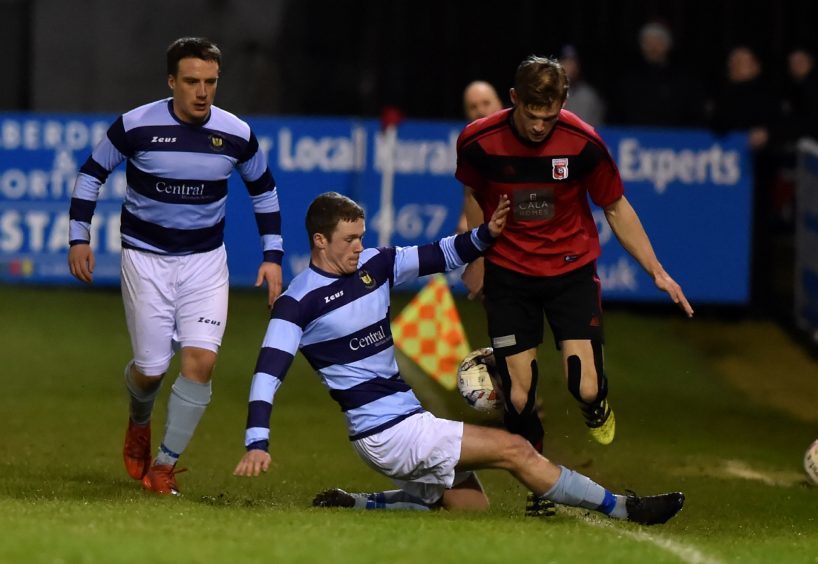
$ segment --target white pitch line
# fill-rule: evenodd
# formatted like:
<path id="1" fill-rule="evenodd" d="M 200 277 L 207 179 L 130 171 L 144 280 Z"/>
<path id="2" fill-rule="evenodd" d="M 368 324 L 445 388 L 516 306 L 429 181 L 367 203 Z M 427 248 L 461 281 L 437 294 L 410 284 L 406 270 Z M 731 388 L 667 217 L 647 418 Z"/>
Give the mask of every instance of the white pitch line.
<path id="1" fill-rule="evenodd" d="M 793 472 L 767 472 L 752 468 L 746 463 L 740 460 L 726 460 L 722 471 L 729 476 L 750 480 L 758 481 L 770 486 L 781 486 L 786 487 L 793 486 L 805 481 L 805 477 L 799 473 Z"/>
<path id="2" fill-rule="evenodd" d="M 675 475 L 688 476 L 704 476 L 722 479 L 738 479 L 755 481 L 771 487 L 793 487 L 807 482 L 806 474 L 789 470 L 763 470 L 752 466 L 744 461 L 736 459 L 720 459 L 719 461 L 705 465 L 705 463 L 684 465 L 677 467 L 672 471 Z"/>
<path id="3" fill-rule="evenodd" d="M 662 549 L 672 554 L 688 564 L 723 564 L 720 559 L 707 555 L 694 546 L 666 538 L 651 534 L 643 530 L 632 530 L 617 527 L 613 521 L 605 521 L 586 516 L 583 514 L 579 516 L 583 521 L 598 528 L 602 528 L 611 530 L 618 534 L 629 537 L 636 541 L 649 543 Z"/>

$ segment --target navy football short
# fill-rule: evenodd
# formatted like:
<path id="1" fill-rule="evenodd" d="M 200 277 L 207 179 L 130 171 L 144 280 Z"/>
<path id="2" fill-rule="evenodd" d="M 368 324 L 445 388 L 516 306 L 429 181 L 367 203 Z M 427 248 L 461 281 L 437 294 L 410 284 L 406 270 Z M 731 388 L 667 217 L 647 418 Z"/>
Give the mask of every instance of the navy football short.
<path id="1" fill-rule="evenodd" d="M 544 315 L 550 325 L 556 346 L 560 349 L 560 342 L 566 340 L 590 340 L 602 343 L 603 337 L 600 281 L 596 273 L 595 261 L 564 274 L 545 277 L 532 277 L 506 269 L 485 261 L 484 304 L 487 312 L 489 335 L 496 351 L 507 356 L 535 347 L 544 341 Z"/>

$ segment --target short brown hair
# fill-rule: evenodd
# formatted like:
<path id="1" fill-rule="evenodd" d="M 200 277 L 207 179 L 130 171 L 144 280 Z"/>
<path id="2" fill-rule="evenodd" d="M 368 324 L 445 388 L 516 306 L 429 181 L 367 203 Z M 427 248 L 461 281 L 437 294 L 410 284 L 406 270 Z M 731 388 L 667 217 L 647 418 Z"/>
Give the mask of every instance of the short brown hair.
<path id="1" fill-rule="evenodd" d="M 562 105 L 567 98 L 569 81 L 561 64 L 555 59 L 531 55 L 520 63 L 515 74 L 514 87 L 517 97 L 523 105 L 537 107 L 551 107 L 555 104 Z"/>
<path id="2" fill-rule="evenodd" d="M 167 50 L 167 74 L 175 76 L 178 71 L 178 64 L 181 59 L 188 58 L 196 58 L 207 61 L 215 61 L 221 68 L 221 52 L 217 45 L 208 39 L 200 37 L 183 37 L 176 40 L 170 44 Z"/>
<path id="3" fill-rule="evenodd" d="M 365 217 L 363 209 L 353 200 L 336 192 L 325 192 L 316 197 L 310 205 L 306 214 L 305 225 L 308 234 L 311 250 L 314 246 L 313 235 L 317 233 L 321 234 L 329 241 L 339 222 L 343 220 L 352 222 Z"/>

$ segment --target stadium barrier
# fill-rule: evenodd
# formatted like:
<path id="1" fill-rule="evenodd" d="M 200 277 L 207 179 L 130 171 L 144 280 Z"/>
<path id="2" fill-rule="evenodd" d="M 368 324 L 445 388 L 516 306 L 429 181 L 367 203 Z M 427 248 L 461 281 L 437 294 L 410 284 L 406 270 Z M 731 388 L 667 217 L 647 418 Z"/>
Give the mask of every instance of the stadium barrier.
<path id="1" fill-rule="evenodd" d="M 387 239 L 397 245 L 411 245 L 433 240 L 454 232 L 462 203 L 462 188 L 454 178 L 457 139 L 462 123 L 408 120 L 400 124 L 394 145 L 386 141 L 377 119 L 258 117 L 248 119 L 268 157 L 279 190 L 285 251 L 284 273 L 285 283 L 308 264 L 309 246 L 302 224 L 307 205 L 319 193 L 334 189 L 359 201 L 367 211 L 368 244 Z M 601 133 L 621 171 L 628 196 L 642 220 L 665 267 L 683 286 L 691 302 L 743 304 L 749 299 L 752 175 L 745 134 L 718 137 L 700 130 L 667 131 L 636 128 L 602 128 Z M 0 113 L 0 282 L 73 284 L 66 265 L 69 200 L 76 172 L 116 116 L 110 115 Z M 238 175 L 233 174 L 229 186 L 226 237 L 232 286 L 252 286 L 261 254 L 249 199 Z M 617 243 L 600 210 L 594 210 L 604 251 L 598 265 L 606 300 L 666 301 L 647 275 Z M 126 185 L 123 165 L 112 174 L 102 191 L 93 224 L 93 243 L 97 257 L 96 284 L 115 285 L 119 282 L 119 212 Z M 394 170 L 391 222 L 380 218 L 382 170 Z M 449 277 L 458 292 L 463 290 L 454 276 Z"/>

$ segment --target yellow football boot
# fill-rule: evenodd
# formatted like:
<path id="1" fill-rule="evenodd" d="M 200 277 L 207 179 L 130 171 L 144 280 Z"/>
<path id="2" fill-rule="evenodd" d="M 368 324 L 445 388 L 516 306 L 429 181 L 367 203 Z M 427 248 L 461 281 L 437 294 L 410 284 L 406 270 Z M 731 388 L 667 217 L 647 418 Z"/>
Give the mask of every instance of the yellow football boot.
<path id="1" fill-rule="evenodd" d="M 596 404 L 581 407 L 591 436 L 595 441 L 603 445 L 608 445 L 613 441 L 615 434 L 615 415 L 606 399 Z"/>

